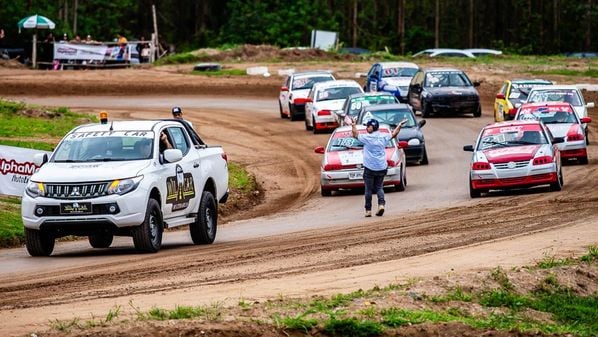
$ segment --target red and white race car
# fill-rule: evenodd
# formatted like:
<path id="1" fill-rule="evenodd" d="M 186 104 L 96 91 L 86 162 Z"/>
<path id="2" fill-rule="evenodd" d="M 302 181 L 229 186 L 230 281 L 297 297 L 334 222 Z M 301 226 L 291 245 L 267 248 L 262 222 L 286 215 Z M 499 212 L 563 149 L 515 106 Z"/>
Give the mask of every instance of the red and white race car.
<path id="1" fill-rule="evenodd" d="M 321 71 L 311 71 L 307 72 L 302 72 L 291 74 L 285 78 L 279 94 L 279 102 L 280 118 L 288 118 L 292 121 L 301 120 L 305 119 L 305 100 L 314 84 L 316 83 L 335 80 L 334 76 L 329 72 Z"/>
<path id="2" fill-rule="evenodd" d="M 324 154 L 321 167 L 321 192 L 322 196 L 330 196 L 333 191 L 341 189 L 351 189 L 364 187 L 363 174 L 363 143 L 352 136 L 352 131 L 351 126 L 344 126 L 334 130 L 330 138 L 326 147 L 316 147 L 315 152 L 320 154 Z M 406 178 L 406 163 L 403 148 L 407 147 L 407 142 L 403 141 L 397 143 L 395 139 L 391 139 L 385 149 L 388 166 L 387 173 L 384 180 L 384 186 L 394 186 L 397 191 L 404 191 L 407 183 Z M 389 126 L 382 124 L 379 128 L 379 132 L 386 133 L 391 133 Z M 367 133 L 366 126 L 360 125 L 356 127 L 360 134 Z"/>
<path id="3" fill-rule="evenodd" d="M 470 169 L 469 183 L 470 197 L 475 198 L 490 190 L 517 188 L 524 188 L 541 185 L 550 185 L 551 190 L 556 191 L 561 190 L 563 183 L 563 177 L 560 154 L 557 144 L 563 142 L 564 138 L 554 138 L 544 124 L 539 121 L 512 121 L 491 124 L 483 128 L 478 137 L 475 147 L 471 145 L 464 146 L 463 151 L 473 151 Z"/>
<path id="4" fill-rule="evenodd" d="M 578 118 L 574 108 L 571 104 L 563 102 L 543 102 L 541 103 L 529 103 L 522 105 L 515 117 L 516 120 L 539 120 L 544 123 L 554 137 L 560 137 L 564 138 L 564 142 L 558 144 L 562 159 L 572 159 L 576 160 L 581 164 L 588 164 L 588 159 L 587 148 L 583 124 L 591 123 L 591 117 Z"/>

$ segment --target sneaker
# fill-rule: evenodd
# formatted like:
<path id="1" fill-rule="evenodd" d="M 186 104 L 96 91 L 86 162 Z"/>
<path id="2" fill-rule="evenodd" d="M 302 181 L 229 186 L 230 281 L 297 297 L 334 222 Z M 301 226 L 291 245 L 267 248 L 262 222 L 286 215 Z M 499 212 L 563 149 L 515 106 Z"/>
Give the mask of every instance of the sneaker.
<path id="1" fill-rule="evenodd" d="M 376 212 L 376 216 L 382 216 L 384 213 L 385 209 L 384 205 L 380 205 L 378 208 L 378 211 Z"/>
<path id="2" fill-rule="evenodd" d="M 371 217 L 372 215 L 371 211 L 369 210 L 365 212 L 365 217 Z"/>

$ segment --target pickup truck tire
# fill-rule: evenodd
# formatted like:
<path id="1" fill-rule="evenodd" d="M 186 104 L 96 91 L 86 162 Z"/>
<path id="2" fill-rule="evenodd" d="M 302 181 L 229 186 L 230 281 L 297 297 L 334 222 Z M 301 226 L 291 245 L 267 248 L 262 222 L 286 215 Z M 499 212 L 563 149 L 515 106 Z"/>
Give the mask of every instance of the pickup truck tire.
<path id="1" fill-rule="evenodd" d="M 50 256 L 54 248 L 55 244 L 55 238 L 50 234 L 44 231 L 25 228 L 26 242 L 26 246 L 28 253 L 32 256 Z"/>
<path id="2" fill-rule="evenodd" d="M 190 224 L 190 232 L 193 243 L 197 245 L 202 244 L 211 244 L 215 240 L 217 228 L 217 217 L 218 217 L 216 200 L 211 192 L 207 191 L 203 191 L 197 215 L 195 221 Z"/>
<path id="3" fill-rule="evenodd" d="M 148 201 L 145 218 L 142 224 L 136 228 L 132 230 L 132 235 L 135 247 L 138 251 L 150 253 L 155 253 L 161 248 L 163 230 L 162 213 L 158 202 L 154 199 L 149 199 Z"/>
<path id="4" fill-rule="evenodd" d="M 113 235 L 111 234 L 97 234 L 95 235 L 90 235 L 88 238 L 91 247 L 96 248 L 109 248 L 113 241 Z"/>

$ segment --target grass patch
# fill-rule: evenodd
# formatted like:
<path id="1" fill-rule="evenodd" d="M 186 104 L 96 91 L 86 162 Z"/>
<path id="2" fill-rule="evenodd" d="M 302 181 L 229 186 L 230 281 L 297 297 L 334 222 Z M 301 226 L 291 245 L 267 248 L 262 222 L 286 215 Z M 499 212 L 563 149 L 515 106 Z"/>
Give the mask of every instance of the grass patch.
<path id="1" fill-rule="evenodd" d="M 32 149 L 48 151 L 53 151 L 56 145 L 57 144 L 30 141 L 14 140 L 4 139 L 0 139 L 0 145 L 12 146 L 17 147 Z"/>
<path id="2" fill-rule="evenodd" d="M 497 267 L 491 271 L 491 278 L 497 282 L 502 288 L 506 290 L 510 290 L 514 288 L 508 277 L 505 271 L 499 266 Z"/>
<path id="3" fill-rule="evenodd" d="M 595 260 L 598 259 L 598 246 L 591 246 L 589 247 L 588 248 L 588 253 L 582 256 L 581 256 L 580 260 L 584 262 L 591 263 Z"/>
<path id="4" fill-rule="evenodd" d="M 169 320 L 190 319 L 199 317 L 204 319 L 213 321 L 218 320 L 221 316 L 221 308 L 219 304 L 213 304 L 209 306 L 177 306 L 172 310 L 168 310 L 161 308 L 155 307 L 149 310 L 147 313 L 137 312 L 138 319 L 147 320 Z"/>
<path id="5" fill-rule="evenodd" d="M 5 196 L 0 196 L 0 247 L 7 247 L 16 246 L 24 243 L 24 231 L 21 216 L 21 208 L 20 204 L 21 198 Z"/>
<path id="6" fill-rule="evenodd" d="M 507 307 L 511 309 L 519 309 L 527 304 L 528 302 L 527 298 L 519 295 L 507 290 L 501 289 L 496 289 L 494 290 L 486 291 L 481 294 L 479 302 L 483 305 L 489 307 Z"/>
<path id="7" fill-rule="evenodd" d="M 440 296 L 433 296 L 429 299 L 433 302 L 438 303 L 442 303 L 452 301 L 472 302 L 472 295 L 467 293 L 463 291 L 461 287 L 458 287 L 450 293 Z"/>
<path id="8" fill-rule="evenodd" d="M 197 75 L 204 75 L 209 77 L 212 76 L 246 76 L 247 74 L 245 70 L 241 69 L 220 69 L 222 70 L 212 71 L 192 71 L 192 73 L 190 74 Z"/>
<path id="9" fill-rule="evenodd" d="M 570 265 L 576 263 L 575 259 L 571 258 L 557 258 L 554 256 L 550 256 L 546 254 L 544 254 L 544 258 L 536 264 L 538 265 L 536 266 L 542 269 L 548 269 L 559 266 Z"/>
<path id="10" fill-rule="evenodd" d="M 380 323 L 368 320 L 359 320 L 353 317 L 349 318 L 338 319 L 332 315 L 329 320 L 325 322 L 324 331 L 333 336 L 352 336 L 357 337 L 376 336 L 380 335 L 384 332 L 384 328 Z"/>
<path id="11" fill-rule="evenodd" d="M 551 69 L 547 70 L 534 70 L 530 71 L 531 74 L 536 75 L 558 75 L 570 76 L 593 77 L 598 77 L 598 69 L 577 70 L 569 69 Z"/>
<path id="12" fill-rule="evenodd" d="M 306 319 L 304 314 L 300 314 L 293 317 L 286 317 L 282 318 L 277 315 L 274 316 L 273 319 L 277 326 L 282 327 L 291 330 L 297 330 L 304 331 L 306 334 L 310 329 L 318 324 L 318 321 L 315 319 Z"/>
<path id="13" fill-rule="evenodd" d="M 257 189 L 257 184 L 254 177 L 240 165 L 233 163 L 229 161 L 228 165 L 229 171 L 229 188 L 239 190 L 243 192 L 249 192 L 253 191 Z"/>

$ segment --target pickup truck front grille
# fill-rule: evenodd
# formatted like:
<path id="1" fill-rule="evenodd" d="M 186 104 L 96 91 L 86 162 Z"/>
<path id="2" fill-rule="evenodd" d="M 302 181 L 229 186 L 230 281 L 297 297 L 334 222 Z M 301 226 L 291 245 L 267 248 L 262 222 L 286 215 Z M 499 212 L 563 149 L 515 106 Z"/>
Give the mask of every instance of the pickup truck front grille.
<path id="1" fill-rule="evenodd" d="M 99 197 L 107 195 L 107 192 L 110 182 L 102 182 L 98 183 L 70 184 L 46 184 L 45 186 L 46 190 L 45 197 L 56 199 L 70 199 L 68 200 L 85 199 Z"/>

